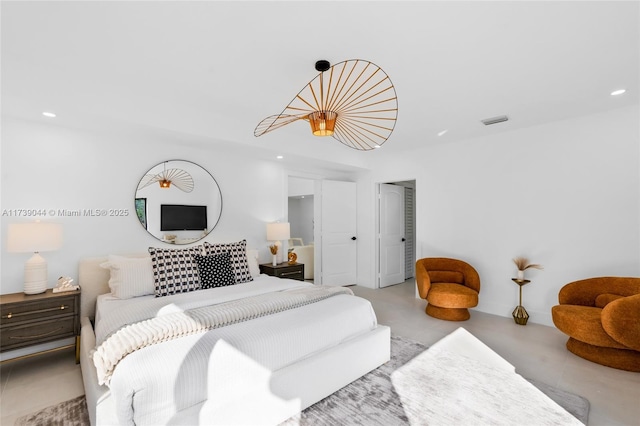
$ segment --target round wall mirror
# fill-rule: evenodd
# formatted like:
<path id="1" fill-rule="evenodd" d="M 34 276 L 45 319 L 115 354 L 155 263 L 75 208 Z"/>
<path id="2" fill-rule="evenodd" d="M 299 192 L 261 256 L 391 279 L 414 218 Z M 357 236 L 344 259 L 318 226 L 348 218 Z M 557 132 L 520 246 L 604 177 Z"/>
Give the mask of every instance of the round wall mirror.
<path id="1" fill-rule="evenodd" d="M 170 160 L 156 165 L 146 172 L 138 184 L 135 195 L 135 211 L 142 226 L 153 236 L 159 240 L 171 244 L 187 244 L 195 242 L 205 237 L 217 224 L 220 218 L 222 210 L 222 194 L 216 181 L 210 173 L 200 166 L 192 162 L 184 160 Z"/>

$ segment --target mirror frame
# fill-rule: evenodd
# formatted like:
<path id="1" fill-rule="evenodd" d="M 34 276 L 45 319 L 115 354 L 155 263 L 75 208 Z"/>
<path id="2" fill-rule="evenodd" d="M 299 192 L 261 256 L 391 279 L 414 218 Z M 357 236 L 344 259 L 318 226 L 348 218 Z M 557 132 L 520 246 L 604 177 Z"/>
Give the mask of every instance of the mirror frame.
<path id="1" fill-rule="evenodd" d="M 134 209 L 136 218 L 144 230 L 159 241 L 167 244 L 176 245 L 184 245 L 194 243 L 199 241 L 206 237 L 218 224 L 221 218 L 223 207 L 223 198 L 221 188 L 217 181 L 209 171 L 195 162 L 189 160 L 175 159 L 171 159 L 156 164 L 148 169 L 141 177 L 135 189 L 134 200 Z M 170 165 L 177 162 L 182 163 L 189 163 L 182 166 L 179 164 L 171 168 L 180 168 L 189 170 L 186 166 L 192 168 L 196 167 L 210 177 L 214 186 L 213 190 L 216 191 L 220 201 L 218 212 L 213 214 L 214 221 L 208 221 L 206 232 L 196 237 L 191 237 L 183 239 L 176 238 L 172 240 L 165 239 L 163 235 L 156 235 L 148 229 L 148 207 L 149 195 L 145 194 L 140 194 L 140 191 L 150 186 L 159 183 L 155 182 L 145 185 L 142 189 L 140 186 L 146 176 L 152 174 L 151 171 L 163 165 Z M 138 209 L 139 207 L 144 208 L 144 218 L 141 218 Z M 208 219 L 212 217 L 208 209 L 207 213 Z M 173 231 L 176 232 L 197 232 L 195 231 Z M 174 189 L 179 190 L 181 189 L 175 188 L 168 188 L 168 190 Z M 152 173 L 157 175 L 157 172 Z M 194 186 L 195 189 L 197 181 Z"/>

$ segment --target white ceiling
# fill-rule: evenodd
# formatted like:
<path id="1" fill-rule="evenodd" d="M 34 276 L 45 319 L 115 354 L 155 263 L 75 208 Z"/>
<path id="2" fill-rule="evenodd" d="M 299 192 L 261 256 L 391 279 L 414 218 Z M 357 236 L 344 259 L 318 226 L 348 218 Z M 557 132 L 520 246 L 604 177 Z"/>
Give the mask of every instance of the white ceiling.
<path id="1" fill-rule="evenodd" d="M 119 129 L 175 137 L 177 143 L 196 143 L 214 146 L 221 142 L 270 156 L 281 152 L 365 167 L 369 158 L 437 143 L 448 143 L 582 115 L 638 104 L 640 49 L 640 11 L 638 1 L 432 2 L 428 1 L 394 2 L 363 1 L 167 2 L 5 2 L 1 3 L 1 42 L 2 114 L 34 120 L 48 120 L 40 114 L 48 109 L 57 113 L 56 124 L 97 129 Z M 370 152 L 355 151 L 330 138 L 313 138 L 305 122 L 297 122 L 256 139 L 252 133 L 258 122 L 269 115 L 280 113 L 302 87 L 315 77 L 314 62 L 323 58 L 335 63 L 356 57 L 376 63 L 389 75 L 397 91 L 399 110 L 396 128 L 383 148 Z M 505 114 L 511 118 L 509 122 L 486 127 L 479 120 Z M 611 90 L 627 88 L 623 96 L 610 96 Z M 436 134 L 445 129 L 449 132 L 440 137 Z"/>

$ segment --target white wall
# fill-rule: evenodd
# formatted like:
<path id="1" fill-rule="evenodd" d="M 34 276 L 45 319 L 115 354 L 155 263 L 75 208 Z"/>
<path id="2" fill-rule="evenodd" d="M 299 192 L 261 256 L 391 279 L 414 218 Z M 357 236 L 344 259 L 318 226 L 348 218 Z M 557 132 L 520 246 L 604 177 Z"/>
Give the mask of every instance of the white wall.
<path id="1" fill-rule="evenodd" d="M 443 143 L 401 156 L 390 158 L 375 166 L 370 184 L 416 177 L 417 257 L 448 256 L 463 259 L 474 265 L 480 274 L 482 285 L 478 310 L 508 317 L 517 304 L 518 288 L 510 279 L 516 272 L 511 259 L 516 256 L 525 256 L 545 267 L 544 271 L 526 271 L 532 283 L 523 288 L 523 304 L 531 316 L 530 321 L 552 326 L 550 308 L 557 303 L 558 290 L 567 282 L 589 277 L 609 275 L 640 276 L 640 159 L 639 112 L 636 106 L 593 115 L 451 144 Z M 370 197 L 363 200 L 363 208 L 372 208 Z M 370 266 L 375 263 L 375 258 L 369 257 Z"/>
<path id="2" fill-rule="evenodd" d="M 180 159 L 193 161 L 209 171 L 220 185 L 223 201 L 223 210 L 219 223 L 203 241 L 235 241 L 246 238 L 250 247 L 259 249 L 264 263 L 270 259 L 266 237 L 266 223 L 286 219 L 287 179 L 290 170 L 284 170 L 284 163 L 258 160 L 225 153 L 212 140 L 210 147 L 187 146 L 179 137 L 153 138 L 119 134 L 98 134 L 2 117 L 2 196 L 0 208 L 3 212 L 2 223 L 1 294 L 21 292 L 23 288 L 23 265 L 30 255 L 6 252 L 6 228 L 8 223 L 25 221 L 31 218 L 11 216 L 10 211 L 20 209 L 42 209 L 56 213 L 40 219 L 63 223 L 64 245 L 60 251 L 43 253 L 49 264 L 49 287 L 53 287 L 58 276 L 65 275 L 77 278 L 77 261 L 83 257 L 148 250 L 149 246 L 170 247 L 154 238 L 142 229 L 133 209 L 136 187 L 142 175 L 153 166 L 165 160 Z M 108 217 L 60 217 L 57 212 L 62 209 L 128 209 L 128 216 Z"/>
<path id="3" fill-rule="evenodd" d="M 288 177 L 288 193 L 289 197 L 313 195 L 315 190 L 314 180 L 309 178 L 303 178 L 292 176 Z"/>

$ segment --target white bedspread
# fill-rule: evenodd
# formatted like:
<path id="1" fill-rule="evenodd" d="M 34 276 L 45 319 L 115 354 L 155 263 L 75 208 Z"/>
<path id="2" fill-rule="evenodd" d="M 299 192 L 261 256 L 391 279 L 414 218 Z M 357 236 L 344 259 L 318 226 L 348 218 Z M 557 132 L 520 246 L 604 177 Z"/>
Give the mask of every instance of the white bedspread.
<path id="1" fill-rule="evenodd" d="M 271 292 L 304 287 L 313 287 L 313 284 L 292 280 L 285 280 L 265 275 L 261 275 L 250 282 L 230 286 L 207 289 L 161 297 L 156 297 L 152 295 L 127 299 L 119 299 L 107 294 L 98 297 L 96 311 L 96 324 L 95 328 L 96 338 L 96 345 L 100 345 L 108 336 L 125 325 L 162 315 L 174 313 L 209 305 L 213 302 L 220 303 Z"/>
<path id="2" fill-rule="evenodd" d="M 369 301 L 350 295 L 338 295 L 319 302 L 254 320 L 166 342 L 139 350 L 123 359 L 115 370 L 111 382 L 111 392 L 115 398 L 120 424 L 167 424 L 178 411 L 207 400 L 209 404 L 225 404 L 226 399 L 233 399 L 251 390 L 252 376 L 256 374 L 268 374 L 309 356 L 374 329 L 378 323 Z M 126 317 L 131 315 L 139 321 L 141 316 L 161 314 L 198 306 L 205 301 L 201 291 L 181 295 L 135 301 L 127 300 L 118 308 L 119 303 L 109 300 L 108 314 L 101 310 L 108 301 L 100 302 L 100 322 L 96 325 L 103 340 L 112 330 L 113 324 L 131 322 Z M 248 295 L 309 285 L 301 282 L 270 277 L 264 280 L 211 290 L 227 290 L 219 292 L 207 292 L 207 298 L 223 301 L 232 300 Z M 163 300 L 169 304 L 163 307 L 159 302 Z M 192 300 L 188 295 L 200 296 Z"/>
<path id="3" fill-rule="evenodd" d="M 310 288 L 298 288 L 258 295 L 222 303 L 216 303 L 201 307 L 155 317 L 127 325 L 109 336 L 92 354 L 97 371 L 99 384 L 109 384 L 111 376 L 118 363 L 126 356 L 140 349 L 171 340 L 255 319 L 298 308 L 339 295 L 353 295 L 351 290 L 344 287 L 316 286 Z"/>

